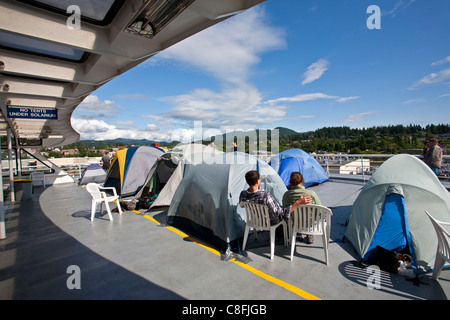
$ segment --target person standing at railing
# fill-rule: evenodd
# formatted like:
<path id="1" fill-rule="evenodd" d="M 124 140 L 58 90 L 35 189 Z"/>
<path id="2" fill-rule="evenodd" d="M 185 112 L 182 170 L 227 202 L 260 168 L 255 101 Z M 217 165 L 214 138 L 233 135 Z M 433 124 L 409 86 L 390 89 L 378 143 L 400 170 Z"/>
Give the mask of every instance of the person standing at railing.
<path id="1" fill-rule="evenodd" d="M 439 145 L 438 144 L 438 140 L 434 138 L 431 138 L 427 144 L 427 148 L 428 149 L 424 150 L 424 161 L 433 171 L 436 175 L 438 175 L 441 167 L 443 156 L 443 152 Z"/>
<path id="2" fill-rule="evenodd" d="M 109 168 L 111 163 L 111 156 L 110 158 L 109 153 L 110 152 L 106 151 L 101 160 L 102 160 L 103 164 L 102 166 L 105 171 L 108 171 Z"/>

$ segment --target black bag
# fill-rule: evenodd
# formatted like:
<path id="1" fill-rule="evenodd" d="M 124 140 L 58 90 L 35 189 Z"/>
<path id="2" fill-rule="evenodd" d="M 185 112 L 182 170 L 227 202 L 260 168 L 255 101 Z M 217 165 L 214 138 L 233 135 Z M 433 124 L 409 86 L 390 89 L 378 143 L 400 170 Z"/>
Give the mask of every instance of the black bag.
<path id="1" fill-rule="evenodd" d="M 367 262 L 373 265 L 378 265 L 381 270 L 395 274 L 399 273 L 398 272 L 399 265 L 399 254 L 394 251 L 388 250 L 378 245 L 374 250 L 374 252 L 371 257 Z"/>
<path id="2" fill-rule="evenodd" d="M 158 195 L 152 195 L 154 196 L 145 197 L 141 197 L 138 199 L 139 207 L 140 208 L 145 209 L 149 209 L 151 205 L 155 200 L 157 196 Z"/>

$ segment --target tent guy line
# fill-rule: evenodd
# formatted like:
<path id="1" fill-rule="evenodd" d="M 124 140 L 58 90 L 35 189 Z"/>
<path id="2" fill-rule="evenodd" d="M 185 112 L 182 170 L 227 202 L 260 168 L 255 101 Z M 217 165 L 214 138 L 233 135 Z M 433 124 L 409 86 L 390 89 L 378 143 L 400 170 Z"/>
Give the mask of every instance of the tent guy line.
<path id="1" fill-rule="evenodd" d="M 287 290 L 292 292 L 297 295 L 307 300 L 321 300 L 321 299 L 301 289 L 281 280 L 271 276 L 259 270 L 244 263 L 240 262 L 234 258 L 229 260 L 230 261 L 252 273 L 266 280 Z M 163 227 L 181 236 L 182 237 L 191 241 L 220 257 L 222 255 L 218 251 L 196 239 L 191 237 L 179 230 L 169 226 Z M 143 217 L 159 225 L 162 225 L 157 220 L 152 217 L 148 215 L 144 215 Z M 140 211 L 133 210 L 134 213 L 140 214 Z"/>

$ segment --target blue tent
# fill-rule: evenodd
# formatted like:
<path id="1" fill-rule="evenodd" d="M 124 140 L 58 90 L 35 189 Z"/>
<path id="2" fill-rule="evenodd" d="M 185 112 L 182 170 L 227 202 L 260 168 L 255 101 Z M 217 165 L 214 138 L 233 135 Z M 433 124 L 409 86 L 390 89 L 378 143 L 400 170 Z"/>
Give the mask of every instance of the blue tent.
<path id="1" fill-rule="evenodd" d="M 373 174 L 359 194 L 352 207 L 352 211 L 345 236 L 354 247 L 363 260 L 370 261 L 377 251 L 378 246 L 390 251 L 400 252 L 405 249 L 410 251 L 413 271 L 417 274 L 431 271 L 436 257 L 437 239 L 434 229 L 425 211 L 427 211 L 438 220 L 448 222 L 450 221 L 450 194 L 427 165 L 422 161 L 413 156 L 405 154 L 401 154 L 392 157 L 382 164 Z"/>
<path id="2" fill-rule="evenodd" d="M 322 183 L 330 179 L 319 163 L 310 155 L 306 152 L 300 149 L 289 149 L 271 158 L 269 163 L 280 176 L 287 187 L 289 184 L 290 176 L 292 172 L 300 172 L 303 176 L 305 183 L 304 187 L 309 187 L 309 186 Z"/>
<path id="3" fill-rule="evenodd" d="M 364 260 L 369 260 L 373 255 L 377 247 L 380 246 L 386 249 L 399 252 L 407 247 L 412 248 L 411 236 L 409 231 L 407 215 L 406 216 L 405 202 L 402 190 L 399 186 L 396 186 L 387 191 L 379 222 L 371 242 L 364 257 Z"/>

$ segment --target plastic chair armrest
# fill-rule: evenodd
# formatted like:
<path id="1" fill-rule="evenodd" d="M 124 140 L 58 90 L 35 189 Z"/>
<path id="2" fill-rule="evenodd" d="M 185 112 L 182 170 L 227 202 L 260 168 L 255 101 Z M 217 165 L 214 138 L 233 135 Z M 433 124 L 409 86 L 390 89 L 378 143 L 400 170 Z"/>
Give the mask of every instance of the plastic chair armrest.
<path id="1" fill-rule="evenodd" d="M 112 190 L 115 197 L 116 195 L 117 197 L 116 189 L 113 187 L 103 187 L 99 186 L 99 189 L 106 190 Z"/>

